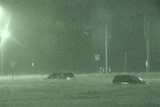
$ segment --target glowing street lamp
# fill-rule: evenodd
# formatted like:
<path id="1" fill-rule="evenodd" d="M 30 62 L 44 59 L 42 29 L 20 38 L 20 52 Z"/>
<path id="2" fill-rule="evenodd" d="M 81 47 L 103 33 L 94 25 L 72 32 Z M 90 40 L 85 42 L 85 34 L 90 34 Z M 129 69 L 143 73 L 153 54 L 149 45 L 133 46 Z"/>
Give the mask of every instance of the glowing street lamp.
<path id="1" fill-rule="evenodd" d="M 2 30 L 2 39 L 8 38 L 9 37 L 9 33 L 8 30 L 4 30 L 3 32 Z"/>
<path id="2" fill-rule="evenodd" d="M 4 70 L 4 44 L 5 40 L 9 37 L 9 33 L 8 29 L 10 21 L 10 17 L 9 15 L 9 20 L 6 22 L 4 19 L 3 21 L 4 17 L 3 19 L 4 15 L 5 12 L 1 6 L 0 5 L 0 36 L 1 42 L 0 40 L 1 44 L 0 42 L 1 46 L 1 53 L 2 51 L 1 56 L 2 54 L 1 58 L 1 62 L 2 60 L 1 65 L 1 74 L 3 74 Z M 1 24 L 4 23 L 6 24 Z M 6 26 L 3 26 L 4 25 Z"/>

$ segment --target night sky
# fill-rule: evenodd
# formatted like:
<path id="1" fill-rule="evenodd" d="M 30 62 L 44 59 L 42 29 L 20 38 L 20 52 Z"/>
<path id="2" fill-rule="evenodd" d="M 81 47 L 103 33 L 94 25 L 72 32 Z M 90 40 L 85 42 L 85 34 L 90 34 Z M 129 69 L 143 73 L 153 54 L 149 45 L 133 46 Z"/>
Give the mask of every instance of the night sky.
<path id="1" fill-rule="evenodd" d="M 86 73 L 97 72 L 97 66 L 104 66 L 105 56 L 104 48 L 105 50 L 104 42 L 105 30 L 104 25 L 107 24 L 108 38 L 108 63 L 113 72 L 124 71 L 124 54 L 127 53 L 127 72 L 134 71 L 140 72 L 145 70 L 146 50 L 146 43 L 144 35 L 144 15 L 150 18 L 150 36 L 151 70 L 156 71 L 160 70 L 160 51 L 159 47 L 160 37 L 160 17 L 159 8 L 160 4 L 159 0 L 0 0 L 0 4 L 7 13 L 8 17 L 11 15 L 10 26 L 9 24 L 10 37 L 4 42 L 4 65 L 6 73 L 10 73 L 10 71 L 14 69 L 18 73 L 37 73 L 60 72 L 67 72 Z M 95 54 L 100 54 L 100 61 L 96 62 L 95 59 Z M 33 62 L 35 66 L 31 66 Z M 0 23 L 6 23 L 5 21 Z M 4 18 L 8 19 L 7 16 Z"/>

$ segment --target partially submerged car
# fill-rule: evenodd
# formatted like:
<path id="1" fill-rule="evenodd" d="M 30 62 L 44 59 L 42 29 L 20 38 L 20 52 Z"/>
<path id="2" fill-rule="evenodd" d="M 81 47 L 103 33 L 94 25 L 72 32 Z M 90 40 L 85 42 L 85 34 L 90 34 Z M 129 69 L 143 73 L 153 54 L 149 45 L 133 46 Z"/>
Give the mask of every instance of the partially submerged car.
<path id="1" fill-rule="evenodd" d="M 47 79 L 65 79 L 70 80 L 68 79 L 74 78 L 74 74 L 72 73 L 51 73 L 53 74 L 49 75 Z"/>
<path id="2" fill-rule="evenodd" d="M 143 80 L 141 80 L 143 79 L 139 77 L 134 75 L 116 75 L 113 80 L 113 84 L 145 84 L 147 83 Z"/>

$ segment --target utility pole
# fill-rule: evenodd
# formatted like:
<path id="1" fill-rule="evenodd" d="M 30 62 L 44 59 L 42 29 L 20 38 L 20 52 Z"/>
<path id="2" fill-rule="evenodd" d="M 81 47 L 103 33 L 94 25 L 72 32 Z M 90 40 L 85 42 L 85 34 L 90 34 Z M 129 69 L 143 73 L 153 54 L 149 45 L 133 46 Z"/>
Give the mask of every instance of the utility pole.
<path id="1" fill-rule="evenodd" d="M 124 55 L 124 72 L 128 71 L 127 70 L 127 52 L 125 52 Z"/>
<path id="2" fill-rule="evenodd" d="M 150 32 L 149 25 L 149 21 L 148 17 L 144 16 L 144 34 L 146 42 L 146 65 L 145 63 L 146 67 L 146 72 L 149 72 L 150 70 L 150 39 L 149 30 Z"/>
<path id="3" fill-rule="evenodd" d="M 107 24 L 105 22 L 105 69 L 108 70 L 108 40 L 107 35 L 108 37 L 107 32 Z"/>

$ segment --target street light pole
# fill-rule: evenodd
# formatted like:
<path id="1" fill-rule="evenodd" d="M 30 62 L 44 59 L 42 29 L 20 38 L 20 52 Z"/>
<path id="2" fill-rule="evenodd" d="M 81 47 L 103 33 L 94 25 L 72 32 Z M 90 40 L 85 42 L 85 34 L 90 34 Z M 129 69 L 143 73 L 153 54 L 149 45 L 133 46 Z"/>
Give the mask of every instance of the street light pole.
<path id="1" fill-rule="evenodd" d="M 2 60 L 1 65 L 2 63 L 1 68 L 1 75 L 3 75 L 4 71 L 4 56 L 5 58 L 4 53 L 5 50 L 4 49 L 5 38 L 6 40 L 9 35 L 8 31 L 4 30 L 1 35 L 1 40 L 2 38 L 1 43 L 1 60 L 2 58 L 1 62 Z"/>
<path id="2" fill-rule="evenodd" d="M 2 58 L 1 62 L 2 60 L 1 65 L 2 63 L 1 68 L 1 75 L 3 75 L 4 69 L 4 50 L 3 41 L 2 39 L 1 48 L 1 52 L 2 50 L 1 57 Z"/>

